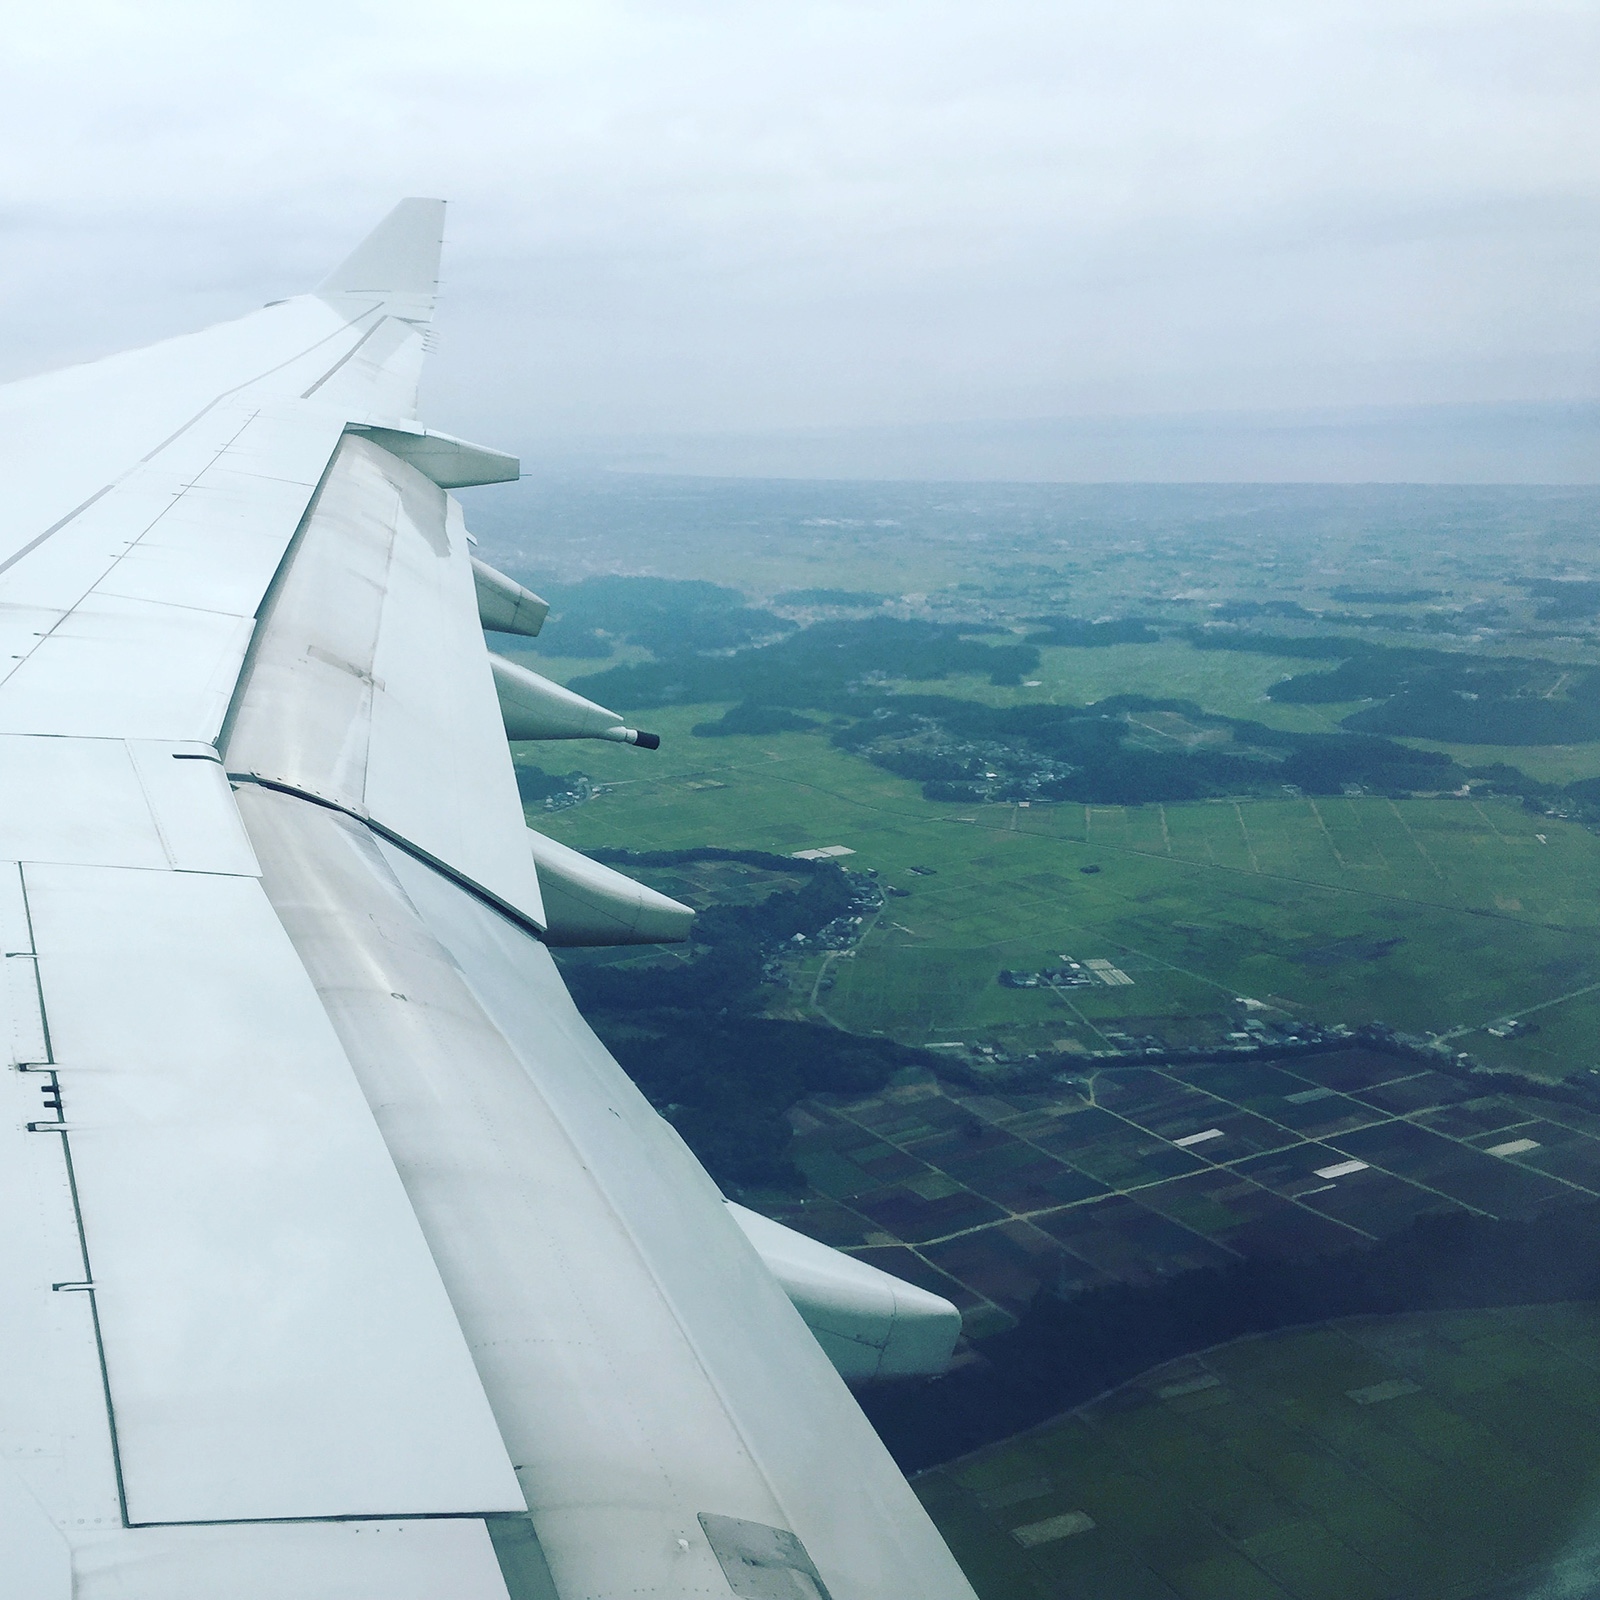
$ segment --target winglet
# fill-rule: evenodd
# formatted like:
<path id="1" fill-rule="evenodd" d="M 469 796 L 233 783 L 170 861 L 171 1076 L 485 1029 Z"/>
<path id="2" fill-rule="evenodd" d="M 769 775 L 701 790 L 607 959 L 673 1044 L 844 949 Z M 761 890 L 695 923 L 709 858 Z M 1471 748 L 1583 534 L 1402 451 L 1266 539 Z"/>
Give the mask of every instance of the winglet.
<path id="1" fill-rule="evenodd" d="M 436 294 L 445 210 L 444 200 L 425 198 L 404 198 L 332 273 L 316 286 L 315 293 L 326 300 L 349 306 L 352 301 L 367 304 L 399 300 L 425 303 L 429 310 Z"/>

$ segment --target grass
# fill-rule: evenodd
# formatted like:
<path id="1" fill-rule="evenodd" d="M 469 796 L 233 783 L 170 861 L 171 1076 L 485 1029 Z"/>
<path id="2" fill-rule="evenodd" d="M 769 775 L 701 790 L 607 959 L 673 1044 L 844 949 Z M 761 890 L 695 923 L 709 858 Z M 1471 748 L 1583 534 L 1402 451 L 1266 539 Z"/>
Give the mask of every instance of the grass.
<path id="1" fill-rule="evenodd" d="M 1510 803 L 1461 799 L 1287 798 L 1128 807 L 947 805 L 925 801 L 916 786 L 830 747 L 822 733 L 704 740 L 687 731 L 719 708 L 690 706 L 651 716 L 666 740 L 658 753 L 590 744 L 536 754 L 550 766 L 579 761 L 608 791 L 586 805 L 535 818 L 541 829 L 578 848 L 625 844 L 643 850 L 714 844 L 787 852 L 842 843 L 907 897 L 891 897 L 852 955 L 828 959 L 833 986 L 816 989 L 817 963 L 801 968 L 793 998 L 805 1012 L 916 1044 L 974 1037 L 1033 1050 L 1062 1039 L 1099 1049 L 1103 1028 L 1158 1032 L 1176 1041 L 1216 1032 L 1242 995 L 1325 1023 L 1382 1020 L 1408 1031 L 1454 1033 L 1484 1061 L 1554 1077 L 1600 1061 L 1600 915 L 1591 887 L 1600 877 L 1600 838 L 1577 826 L 1530 815 Z M 1136 981 L 1131 986 L 1054 992 L 1000 989 L 998 970 L 1053 965 L 1059 956 L 1110 959 Z M 1474 1031 L 1495 1018 L 1527 1011 L 1540 1032 L 1504 1041 Z"/>
<path id="2" fill-rule="evenodd" d="M 1198 650 L 1182 639 L 1166 638 L 1159 642 L 1082 648 L 1043 647 L 1039 669 L 1029 675 L 1037 687 L 996 687 L 982 679 L 954 678 L 930 685 L 905 684 L 910 692 L 946 693 L 995 705 L 1037 702 L 1088 704 L 1119 694 L 1140 694 L 1156 698 L 1192 700 L 1209 712 L 1261 722 L 1290 731 L 1330 731 L 1354 706 L 1279 705 L 1266 698 L 1266 689 L 1284 677 L 1328 665 L 1304 659 L 1215 650 Z"/>
<path id="3" fill-rule="evenodd" d="M 1596 1431 L 1600 1416 L 1600 1306 L 1577 1304 L 1355 1320 L 1240 1342 L 1167 1365 L 1051 1424 L 919 1477 L 914 1486 L 983 1600 L 1123 1600 L 1146 1596 L 1169 1600 L 1381 1600 L 1462 1600 L 1486 1594 L 1586 1595 L 1600 1548 Z M 1026 1549 L 1011 1532 L 1076 1512 L 1075 1531 Z"/>
<path id="4" fill-rule="evenodd" d="M 1600 742 L 1552 746 L 1504 746 L 1451 744 L 1412 738 L 1398 740 L 1415 748 L 1438 751 L 1467 766 L 1500 763 L 1515 767 L 1539 781 L 1562 785 L 1578 780 L 1600 776 Z"/>

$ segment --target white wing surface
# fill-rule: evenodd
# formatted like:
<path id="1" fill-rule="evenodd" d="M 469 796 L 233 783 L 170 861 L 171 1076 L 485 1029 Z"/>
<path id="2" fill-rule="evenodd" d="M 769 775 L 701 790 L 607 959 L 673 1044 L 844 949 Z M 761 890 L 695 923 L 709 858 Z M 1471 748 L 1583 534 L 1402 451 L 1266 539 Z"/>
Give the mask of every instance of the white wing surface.
<path id="1" fill-rule="evenodd" d="M 526 835 L 503 718 L 543 718 L 560 738 L 577 713 L 533 679 L 510 712 L 479 619 L 536 633 L 544 603 L 472 558 L 453 487 L 515 477 L 515 459 L 420 426 L 415 396 L 437 275 L 443 204 L 409 199 L 316 291 L 207 332 L 0 389 L 0 458 L 9 491 L 0 537 L 0 1045 L 8 1060 L 0 1134 L 0 1543 L 18 1600 L 598 1600 L 615 1596 L 970 1600 L 971 1592 L 795 1305 L 851 1373 L 931 1369 L 948 1353 L 952 1308 L 737 1220 L 688 1151 L 621 1072 L 570 1004 L 545 943 L 684 935 L 689 912 Z M 650 746 L 603 708 L 587 707 L 583 730 Z"/>

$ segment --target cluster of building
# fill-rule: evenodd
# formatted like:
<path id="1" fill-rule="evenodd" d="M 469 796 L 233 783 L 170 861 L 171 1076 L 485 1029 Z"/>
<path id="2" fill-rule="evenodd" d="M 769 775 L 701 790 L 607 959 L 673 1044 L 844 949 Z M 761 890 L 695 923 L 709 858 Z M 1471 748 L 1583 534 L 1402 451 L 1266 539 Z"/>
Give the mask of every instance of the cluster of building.
<path id="1" fill-rule="evenodd" d="M 850 948 L 858 938 L 865 919 L 863 914 L 853 914 L 834 919 L 817 932 L 809 941 L 802 935 L 795 936 L 798 942 L 809 942 L 821 950 L 836 951 Z"/>
<path id="2" fill-rule="evenodd" d="M 1216 1044 L 1174 1045 L 1153 1034 L 1136 1037 L 1113 1030 L 1100 1030 L 1113 1049 L 1089 1053 L 1089 1058 L 1103 1063 L 1134 1057 L 1178 1062 L 1289 1053 L 1330 1048 L 1356 1039 L 1356 1031 L 1344 1024 L 1322 1025 L 1285 1019 L 1272 1021 L 1251 1018 Z"/>
<path id="3" fill-rule="evenodd" d="M 930 754 L 958 764 L 962 772 L 954 781 L 971 790 L 971 799 L 987 801 L 1016 801 L 1027 803 L 1060 798 L 1062 786 L 1078 771 L 1077 767 L 1021 746 L 936 740 L 927 747 Z"/>
<path id="4" fill-rule="evenodd" d="M 1001 986 L 1016 989 L 1047 988 L 1064 989 L 1094 986 L 1098 983 L 1111 987 L 1132 986 L 1135 980 L 1104 957 L 1080 963 L 1061 956 L 1063 966 L 1031 972 L 1002 968 L 997 979 Z"/>
<path id="5" fill-rule="evenodd" d="M 830 921 L 813 934 L 795 933 L 787 942 L 792 947 L 838 951 L 850 948 L 859 938 L 866 919 L 883 907 L 884 893 L 875 880 L 878 875 L 873 868 L 863 872 L 846 872 L 852 891 L 848 911 Z M 822 859 L 851 852 L 836 847 L 830 850 L 800 853 L 796 859 Z M 777 966 L 776 960 L 769 960 L 765 971 Z"/>
<path id="6" fill-rule="evenodd" d="M 1109 1048 L 1085 1051 L 1070 1058 L 1073 1062 L 1100 1068 L 1127 1064 L 1172 1063 L 1227 1060 L 1261 1055 L 1278 1056 L 1337 1048 L 1355 1041 L 1384 1042 L 1370 1037 L 1372 1029 L 1355 1030 L 1341 1023 L 1328 1026 L 1291 1021 L 1265 1022 L 1253 1019 L 1218 1044 L 1175 1045 L 1152 1033 L 1135 1035 L 1109 1027 L 1097 1030 Z M 989 1066 L 1040 1067 L 1060 1068 L 1062 1056 L 1040 1052 L 1018 1057 L 980 1044 L 966 1048 L 981 1058 L 980 1072 Z M 1394 1046 L 1403 1048 L 1403 1041 L 1394 1038 Z M 1389 1030 L 1381 1030 L 1390 1039 Z"/>
<path id="7" fill-rule="evenodd" d="M 1494 1038 L 1511 1038 L 1538 1032 L 1538 1026 L 1514 1017 L 1505 1017 L 1492 1022 L 1486 1025 L 1484 1031 Z"/>
<path id="8" fill-rule="evenodd" d="M 602 792 L 602 787 L 595 784 L 584 774 L 576 773 L 571 775 L 572 781 L 570 787 L 565 790 L 546 796 L 543 801 L 543 810 L 550 812 L 582 804 Z"/>
<path id="9" fill-rule="evenodd" d="M 964 739 L 950 732 L 934 717 L 916 717 L 919 732 L 909 736 L 892 736 L 874 748 L 884 765 L 904 775 L 961 789 L 963 798 L 981 801 L 1042 801 L 1059 798 L 1063 784 L 1079 770 L 1076 766 L 1019 743 L 1004 740 Z"/>

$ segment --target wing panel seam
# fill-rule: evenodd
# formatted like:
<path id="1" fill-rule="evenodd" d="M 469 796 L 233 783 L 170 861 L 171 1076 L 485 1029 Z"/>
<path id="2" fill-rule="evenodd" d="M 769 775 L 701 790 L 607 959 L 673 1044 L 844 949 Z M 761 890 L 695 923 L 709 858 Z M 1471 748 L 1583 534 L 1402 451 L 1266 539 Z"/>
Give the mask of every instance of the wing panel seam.
<path id="1" fill-rule="evenodd" d="M 351 349 L 300 396 L 302 400 L 308 399 L 354 357 L 369 339 L 375 334 L 385 321 L 391 319 L 386 315 L 381 315 L 372 328 L 368 329 Z"/>
<path id="2" fill-rule="evenodd" d="M 82 1266 L 82 1283 L 69 1286 L 84 1292 L 88 1300 L 107 1420 L 108 1438 L 122 1527 L 131 1527 L 117 1425 L 95 1285 L 69 1134 L 65 1127 L 54 1131 L 59 1136 Z M 17 862 L 18 878 L 30 949 L 35 965 L 35 989 L 48 1065 L 57 1075 L 57 1102 L 61 1101 L 59 1067 L 53 1055 L 42 973 L 37 971 L 37 948 L 25 866 Z M 65 1110 L 57 1112 L 66 1122 Z M 68 1285 L 52 1285 L 59 1291 Z"/>
<path id="3" fill-rule="evenodd" d="M 226 775 L 231 783 L 253 785 L 283 794 L 344 816 L 369 829 L 379 837 L 435 871 L 506 917 L 540 942 L 544 943 L 545 931 L 524 912 L 498 895 L 373 817 L 338 802 L 290 784 L 254 773 L 229 771 Z"/>
<path id="4" fill-rule="evenodd" d="M 0 575 L 4 573 L 38 548 L 54 534 L 67 525 L 113 490 L 124 479 L 119 479 L 103 487 L 0 564 Z"/>
<path id="5" fill-rule="evenodd" d="M 43 633 L 38 635 L 25 654 L 9 663 L 0 682 L 10 678 L 23 668 L 94 595 L 99 594 L 108 599 L 141 599 L 134 596 L 119 596 L 109 585 L 130 555 L 141 547 L 151 532 L 195 491 L 204 488 L 204 479 L 263 415 L 258 407 L 247 414 L 233 434 L 219 447 L 188 483 L 183 483 L 176 495 L 141 527 L 136 537 L 126 542 L 124 546 Z M 136 466 L 112 484 L 108 485 L 0 566 L 0 575 L 71 521 L 124 482 L 136 471 Z M 238 616 L 242 614 L 162 600 L 148 603 L 209 615 Z M 313 497 L 325 474 L 328 461 L 324 461 L 323 472 L 312 492 Z M 192 420 L 190 426 L 218 403 L 223 396 Z M 301 480 L 296 479 L 291 481 L 302 487 Z"/>
<path id="6" fill-rule="evenodd" d="M 2 574 L 87 510 L 106 494 L 118 487 L 140 467 L 148 464 L 223 401 L 300 360 L 320 346 L 356 325 L 378 308 L 374 307 L 344 323 L 338 328 L 274 366 L 256 374 L 230 389 L 222 391 L 166 438 L 119 476 L 49 527 L 0 565 Z M 376 329 L 376 323 L 355 346 L 357 350 Z M 309 393 L 342 365 L 341 360 Z"/>

